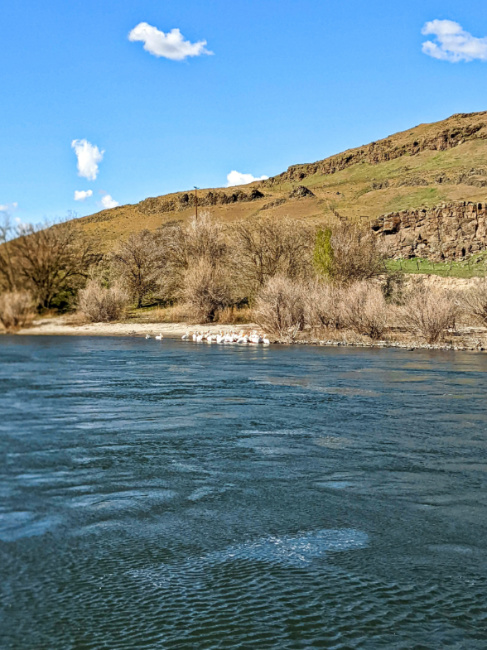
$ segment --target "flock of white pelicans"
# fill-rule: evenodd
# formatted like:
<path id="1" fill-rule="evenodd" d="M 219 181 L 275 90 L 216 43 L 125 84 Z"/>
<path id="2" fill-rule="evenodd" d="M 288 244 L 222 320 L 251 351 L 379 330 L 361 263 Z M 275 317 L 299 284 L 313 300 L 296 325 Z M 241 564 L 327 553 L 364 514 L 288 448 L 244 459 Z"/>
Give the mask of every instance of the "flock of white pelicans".
<path id="1" fill-rule="evenodd" d="M 194 332 L 187 332 L 182 336 L 182 340 L 192 340 L 198 343 L 203 342 L 221 344 L 235 343 L 240 344 L 254 344 L 269 345 L 270 341 L 266 335 L 261 334 L 254 330 L 250 332 L 246 332 L 242 329 L 239 333 L 233 332 L 229 332 L 225 333 L 221 330 L 219 333 L 203 332 L 198 331 Z M 163 341 L 164 335 L 160 334 L 153 337 L 157 340 Z M 150 339 L 151 337 L 148 333 L 145 338 Z"/>

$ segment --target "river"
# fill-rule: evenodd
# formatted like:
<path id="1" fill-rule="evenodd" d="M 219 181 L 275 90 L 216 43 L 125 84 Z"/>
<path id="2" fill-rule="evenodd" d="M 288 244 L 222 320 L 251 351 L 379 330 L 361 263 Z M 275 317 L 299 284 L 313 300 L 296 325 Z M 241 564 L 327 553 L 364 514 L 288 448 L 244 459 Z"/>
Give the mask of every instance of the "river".
<path id="1" fill-rule="evenodd" d="M 57 337 L 1 337 L 0 342 L 0 648 L 44 649 L 157 648 L 167 649 L 434 648 L 486 648 L 487 637 L 487 355 L 455 352 L 330 348 L 303 346 L 238 347 L 133 338 Z"/>

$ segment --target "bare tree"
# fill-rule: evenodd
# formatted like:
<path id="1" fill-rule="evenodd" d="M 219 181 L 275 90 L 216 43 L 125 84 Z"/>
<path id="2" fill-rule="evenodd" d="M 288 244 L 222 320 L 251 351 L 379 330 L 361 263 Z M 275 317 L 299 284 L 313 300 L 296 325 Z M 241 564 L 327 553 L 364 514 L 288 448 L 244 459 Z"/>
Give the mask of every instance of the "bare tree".
<path id="1" fill-rule="evenodd" d="M 15 292 L 17 287 L 16 274 L 14 267 L 11 251 L 11 239 L 15 234 L 15 230 L 10 221 L 9 217 L 5 216 L 2 224 L 0 224 L 0 289 L 10 292 Z"/>
<path id="2" fill-rule="evenodd" d="M 378 248 L 376 239 L 373 234 L 357 225 L 342 221 L 331 229 L 327 229 L 318 232 L 314 252 L 315 267 L 318 273 L 326 276 L 330 279 L 347 283 L 371 278 L 383 272 L 384 268 L 381 254 Z"/>
<path id="3" fill-rule="evenodd" d="M 138 233 L 131 234 L 127 241 L 120 244 L 118 248 L 112 255 L 112 265 L 117 277 L 136 301 L 138 309 L 142 306 L 144 299 L 157 290 L 161 276 L 161 270 L 163 263 L 156 238 L 149 230 L 144 230 Z"/>
<path id="4" fill-rule="evenodd" d="M 18 237 L 10 242 L 10 255 L 17 285 L 31 292 L 39 308 L 51 308 L 56 301 L 68 301 L 73 298 L 77 291 L 85 282 L 91 265 L 99 261 L 100 255 L 95 253 L 92 243 L 75 225 L 68 222 L 48 227 L 23 226 L 17 233 Z"/>
<path id="5" fill-rule="evenodd" d="M 241 278 L 252 291 L 261 287 L 272 277 L 279 275 L 295 278 L 302 277 L 308 274 L 311 268 L 311 256 L 313 240 L 310 229 L 306 227 L 301 223 L 287 218 L 267 217 L 255 217 L 248 220 L 239 222 L 234 226 L 235 249 L 235 259 Z"/>
<path id="6" fill-rule="evenodd" d="M 186 272 L 203 261 L 213 267 L 228 267 L 229 252 L 228 239 L 224 225 L 213 219 L 209 211 L 199 212 L 198 220 L 194 218 L 185 226 L 179 223 L 166 225 L 159 231 L 158 240 L 160 254 L 164 261 L 164 293 L 166 297 L 174 299 L 180 295 L 184 287 Z"/>

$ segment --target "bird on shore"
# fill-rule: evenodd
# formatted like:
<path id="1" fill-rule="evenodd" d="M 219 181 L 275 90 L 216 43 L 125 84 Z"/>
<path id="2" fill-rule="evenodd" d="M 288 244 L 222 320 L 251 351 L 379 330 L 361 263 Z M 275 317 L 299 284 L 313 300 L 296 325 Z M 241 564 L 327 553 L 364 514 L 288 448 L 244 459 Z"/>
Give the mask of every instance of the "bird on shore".
<path id="1" fill-rule="evenodd" d="M 191 333 L 187 332 L 181 336 L 182 340 L 186 340 L 189 339 L 190 334 Z"/>
<path id="2" fill-rule="evenodd" d="M 161 341 L 163 340 L 163 336 L 161 332 L 160 334 L 155 336 L 155 339 Z"/>
<path id="3" fill-rule="evenodd" d="M 152 337 L 148 334 L 146 334 L 145 338 L 146 340 L 151 338 Z"/>

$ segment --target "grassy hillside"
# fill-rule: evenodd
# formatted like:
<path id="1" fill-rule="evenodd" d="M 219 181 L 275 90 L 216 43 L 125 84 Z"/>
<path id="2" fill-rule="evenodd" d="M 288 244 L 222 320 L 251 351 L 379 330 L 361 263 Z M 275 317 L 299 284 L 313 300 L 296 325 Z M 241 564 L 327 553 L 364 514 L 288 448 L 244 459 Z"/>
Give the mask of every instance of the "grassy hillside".
<path id="1" fill-rule="evenodd" d="M 338 214 L 354 219 L 372 219 L 384 213 L 423 206 L 430 207 L 440 202 L 454 200 L 487 201 L 487 112 L 455 115 L 439 123 L 424 124 L 381 140 L 314 163 L 293 166 L 279 176 L 243 187 L 199 191 L 199 204 L 210 209 L 215 216 L 226 221 L 244 218 L 257 214 L 289 215 L 299 219 L 318 220 Z M 112 241 L 144 228 L 155 229 L 167 222 L 187 219 L 194 214 L 194 194 L 181 192 L 144 200 L 138 204 L 122 206 L 79 219 L 80 224 L 86 231 L 96 235 L 109 246 Z M 302 187 L 308 188 L 312 194 L 303 195 Z"/>

